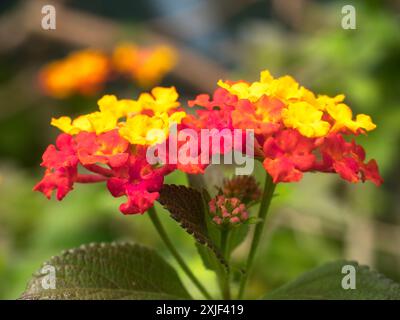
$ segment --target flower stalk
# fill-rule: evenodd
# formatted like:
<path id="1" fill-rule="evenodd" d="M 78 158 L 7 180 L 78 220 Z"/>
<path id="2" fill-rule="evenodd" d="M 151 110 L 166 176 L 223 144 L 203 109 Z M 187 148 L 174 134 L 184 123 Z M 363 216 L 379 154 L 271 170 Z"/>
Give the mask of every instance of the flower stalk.
<path id="1" fill-rule="evenodd" d="M 210 300 L 213 299 L 206 289 L 204 287 L 196 277 L 187 265 L 176 249 L 173 244 L 169 238 L 158 217 L 154 207 L 148 208 L 148 214 L 153 224 L 164 243 L 170 252 L 176 260 L 182 269 L 185 273 L 195 285 L 205 298 Z"/>
<path id="2" fill-rule="evenodd" d="M 238 297 L 238 299 L 242 299 L 244 295 L 245 290 L 248 278 L 254 259 L 261 237 L 264 227 L 266 215 L 267 215 L 276 185 L 274 184 L 271 176 L 267 173 L 266 175 L 263 193 L 258 213 L 258 217 L 261 221 L 256 225 L 253 237 L 249 254 L 247 259 L 245 272 L 241 279 Z"/>
<path id="3" fill-rule="evenodd" d="M 222 295 L 224 300 L 230 300 L 231 298 L 230 281 L 230 270 L 225 268 L 220 276 L 222 278 L 220 282 Z M 222 228 L 221 233 L 221 242 L 220 246 L 221 252 L 224 258 L 229 265 L 229 238 L 230 232 L 229 228 Z"/>

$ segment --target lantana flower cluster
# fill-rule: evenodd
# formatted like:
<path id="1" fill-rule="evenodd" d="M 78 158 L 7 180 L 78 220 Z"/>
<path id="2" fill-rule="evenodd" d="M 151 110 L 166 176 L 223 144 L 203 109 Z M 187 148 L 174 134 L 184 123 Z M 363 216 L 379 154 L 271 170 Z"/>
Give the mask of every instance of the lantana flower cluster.
<path id="1" fill-rule="evenodd" d="M 187 113 L 178 110 L 179 105 L 177 101 L 178 95 L 175 88 L 166 88 L 156 87 L 149 93 L 144 93 L 136 100 L 123 99 L 119 100 L 114 95 L 107 95 L 98 101 L 99 111 L 80 116 L 74 119 L 67 117 L 53 118 L 51 124 L 64 132 L 58 136 L 55 145 L 51 145 L 44 151 L 42 166 L 46 168 L 45 176 L 33 189 L 43 192 L 49 199 L 54 189 L 58 200 L 62 200 L 73 187 L 74 183 L 85 183 L 106 181 L 108 189 L 114 197 L 126 196 L 128 201 L 120 206 L 120 210 L 125 214 L 142 213 L 148 209 L 158 197 L 164 180 L 164 176 L 174 170 L 175 166 L 166 165 L 160 166 L 153 166 L 148 163 L 146 157 L 146 151 L 149 146 L 160 142 L 160 137 L 147 134 L 152 129 L 159 129 L 164 132 L 168 132 L 171 123 L 180 123 Z M 81 173 L 78 167 L 85 169 L 89 173 Z"/>
<path id="2" fill-rule="evenodd" d="M 347 137 L 365 134 L 376 127 L 369 116 L 361 114 L 354 117 L 350 108 L 345 104 L 343 94 L 333 97 L 318 95 L 299 85 L 290 75 L 274 79 L 268 71 L 263 71 L 259 81 L 251 83 L 243 81 L 218 81 L 218 87 L 211 98 L 208 94 L 201 94 L 187 104 L 197 109 L 190 115 L 181 108 L 175 88 L 156 87 L 149 93 L 142 93 L 137 100 L 120 99 L 112 95 L 106 95 L 98 101 L 99 110 L 76 118 L 62 117 L 52 120 L 52 125 L 63 131 L 58 137 L 55 145 L 50 145 L 44 153 L 42 165 L 46 170 L 44 178 L 34 187 L 50 198 L 53 191 L 57 192 L 57 199 L 61 200 L 73 187 L 74 183 L 84 183 L 105 181 L 108 189 L 114 197 L 126 196 L 128 200 L 119 207 L 124 214 L 144 213 L 158 198 L 165 176 L 175 170 L 192 173 L 202 174 L 209 164 L 199 161 L 187 164 L 173 163 L 150 164 L 145 156 L 148 148 L 164 142 L 172 125 L 177 124 L 178 131 L 189 128 L 198 131 L 205 129 L 229 130 L 242 129 L 253 129 L 255 134 L 254 155 L 262 164 L 275 183 L 300 181 L 305 172 L 337 173 L 344 179 L 354 183 L 369 180 L 379 186 L 382 182 L 375 159 L 367 162 L 364 149 L 353 141 L 348 141 Z M 248 187 L 256 193 L 255 198 L 260 196 L 257 184 Z M 219 210 L 224 213 L 217 199 L 215 203 L 215 214 Z M 238 190 L 226 183 L 226 192 Z M 152 134 L 152 129 L 159 129 L 163 134 Z M 234 194 L 225 196 L 223 202 L 233 198 Z M 245 217 L 247 212 L 240 209 L 240 213 Z M 198 158 L 203 153 L 199 149 Z M 167 142 L 167 155 L 170 146 Z M 198 148 L 205 144 L 199 142 Z M 221 154 L 228 151 L 220 149 Z M 208 152 L 211 158 L 214 152 Z M 86 173 L 77 167 L 85 169 Z"/>
<path id="3" fill-rule="evenodd" d="M 242 176 L 236 176 L 229 179 L 224 179 L 222 186 L 223 187 L 219 189 L 219 193 L 229 198 L 236 197 L 240 199 L 240 201 L 247 205 L 251 204 L 258 201 L 261 197 L 261 190 L 256 180 L 252 175 L 248 176 L 244 175 Z"/>
<path id="4" fill-rule="evenodd" d="M 45 94 L 58 98 L 64 98 L 74 94 L 87 95 L 92 95 L 101 90 L 107 81 L 120 74 L 129 76 L 133 80 L 141 87 L 150 87 L 160 82 L 165 75 L 172 70 L 176 63 L 177 59 L 177 55 L 174 49 L 165 45 L 160 45 L 149 47 L 140 47 L 131 43 L 126 43 L 116 46 L 111 55 L 100 50 L 88 49 L 74 52 L 68 55 L 66 58 L 54 61 L 43 67 L 39 74 L 39 82 Z"/>
<path id="5" fill-rule="evenodd" d="M 344 103 L 345 95 L 339 95 L 332 97 L 324 95 L 316 95 L 311 91 L 300 85 L 290 75 L 274 79 L 268 70 L 261 71 L 260 80 L 251 83 L 244 81 L 218 81 L 219 88 L 214 93 L 212 98 L 206 94 L 198 95 L 195 100 L 189 102 L 189 106 L 200 106 L 196 116 L 188 120 L 196 122 L 196 126 L 236 129 L 253 129 L 255 134 L 254 155 L 261 160 L 266 171 L 272 176 L 274 183 L 300 181 L 304 172 L 324 172 L 337 173 L 344 179 L 351 182 L 356 182 L 369 180 L 379 186 L 382 182 L 375 159 L 365 162 L 366 155 L 364 149 L 353 141 L 349 142 L 344 138 L 348 136 L 356 136 L 374 130 L 376 126 L 368 115 L 360 114 L 354 118 L 353 113 L 349 106 Z"/>
<path id="6" fill-rule="evenodd" d="M 209 201 L 208 206 L 212 221 L 221 228 L 231 228 L 246 223 L 251 223 L 248 210 L 252 204 L 258 202 L 261 197 L 261 190 L 256 180 L 253 176 L 249 175 L 250 176 L 235 176 L 229 179 L 224 179 L 221 188 L 217 187 L 218 191 L 217 195 Z"/>
<path id="7" fill-rule="evenodd" d="M 224 227 L 229 227 L 241 224 L 246 222 L 249 218 L 249 214 L 244 203 L 241 202 L 238 198 L 234 197 L 228 198 L 223 195 L 219 195 L 209 201 L 209 210 L 212 217 L 212 221 L 219 226 Z"/>

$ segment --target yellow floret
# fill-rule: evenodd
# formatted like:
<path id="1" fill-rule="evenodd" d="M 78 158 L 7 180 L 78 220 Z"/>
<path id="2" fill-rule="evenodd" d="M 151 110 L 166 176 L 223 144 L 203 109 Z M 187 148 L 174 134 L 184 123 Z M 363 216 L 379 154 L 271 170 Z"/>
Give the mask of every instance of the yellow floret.
<path id="1" fill-rule="evenodd" d="M 317 109 L 312 105 L 306 102 L 301 101 L 289 104 L 288 108 L 282 111 L 282 116 L 285 126 L 296 129 L 303 135 L 310 138 L 319 137 L 323 136 L 327 134 L 330 128 L 330 124 L 322 119 L 323 112 Z"/>

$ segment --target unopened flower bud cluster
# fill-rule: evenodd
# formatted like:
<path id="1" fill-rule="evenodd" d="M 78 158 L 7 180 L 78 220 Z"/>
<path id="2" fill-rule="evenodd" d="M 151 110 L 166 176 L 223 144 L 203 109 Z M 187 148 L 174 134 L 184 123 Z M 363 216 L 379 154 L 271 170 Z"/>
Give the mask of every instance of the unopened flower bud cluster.
<path id="1" fill-rule="evenodd" d="M 213 222 L 221 226 L 231 226 L 246 222 L 250 218 L 245 205 L 236 197 L 228 198 L 223 195 L 218 195 L 209 202 L 209 207 L 210 213 L 212 217 Z"/>

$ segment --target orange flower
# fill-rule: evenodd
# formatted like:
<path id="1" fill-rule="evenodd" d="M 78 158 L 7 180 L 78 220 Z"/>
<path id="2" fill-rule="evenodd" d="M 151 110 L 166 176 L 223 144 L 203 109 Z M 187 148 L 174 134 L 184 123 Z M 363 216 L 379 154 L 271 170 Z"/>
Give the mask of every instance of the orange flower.
<path id="1" fill-rule="evenodd" d="M 158 46 L 146 48 L 141 48 L 128 43 L 126 44 L 122 44 L 115 49 L 112 57 L 113 66 L 117 72 L 123 73 L 130 76 L 142 87 L 148 87 L 159 83 L 164 76 L 175 66 L 177 58 L 176 52 L 170 46 Z"/>
<path id="2" fill-rule="evenodd" d="M 109 60 L 105 54 L 95 50 L 85 50 L 72 53 L 64 59 L 55 61 L 44 67 L 40 72 L 39 77 L 41 85 L 45 93 L 56 98 L 63 98 L 74 94 L 91 95 L 98 91 L 103 85 L 107 78 L 110 71 L 110 67 Z"/>

